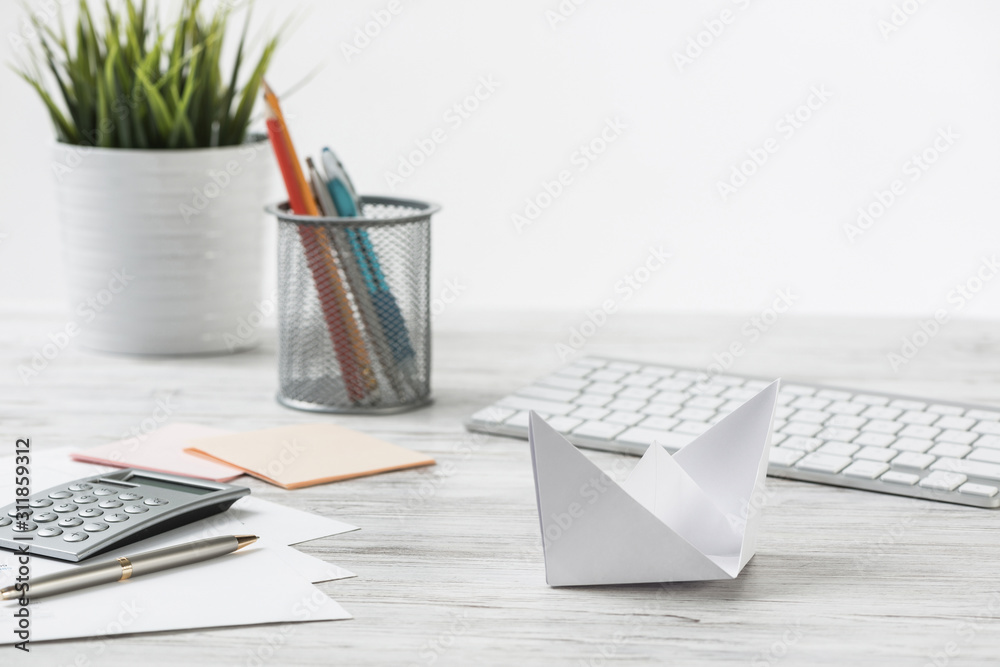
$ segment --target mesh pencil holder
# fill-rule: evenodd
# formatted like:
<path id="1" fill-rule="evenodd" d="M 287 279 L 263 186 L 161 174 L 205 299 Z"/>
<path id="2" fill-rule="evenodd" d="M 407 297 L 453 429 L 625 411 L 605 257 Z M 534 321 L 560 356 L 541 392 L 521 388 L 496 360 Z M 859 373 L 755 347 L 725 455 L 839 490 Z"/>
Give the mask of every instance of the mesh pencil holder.
<path id="1" fill-rule="evenodd" d="M 347 218 L 301 216 L 290 213 L 287 203 L 267 208 L 278 219 L 279 383 L 278 402 L 292 408 L 317 412 L 387 414 L 417 408 L 430 402 L 430 309 L 429 286 L 431 216 L 441 208 L 437 205 L 413 200 L 383 197 L 361 197 L 363 217 Z"/>

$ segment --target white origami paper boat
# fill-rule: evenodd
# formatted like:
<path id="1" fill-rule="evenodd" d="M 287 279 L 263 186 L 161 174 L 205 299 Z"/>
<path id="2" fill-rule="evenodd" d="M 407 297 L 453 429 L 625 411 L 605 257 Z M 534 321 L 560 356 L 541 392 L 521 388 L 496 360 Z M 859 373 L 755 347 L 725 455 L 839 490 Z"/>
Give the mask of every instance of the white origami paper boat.
<path id="1" fill-rule="evenodd" d="M 530 441 L 547 579 L 549 586 L 567 586 L 734 579 L 754 554 L 778 387 L 777 380 L 672 456 L 661 446 L 653 443 L 621 486 L 613 481 L 574 446 L 536 414 L 530 416 Z"/>

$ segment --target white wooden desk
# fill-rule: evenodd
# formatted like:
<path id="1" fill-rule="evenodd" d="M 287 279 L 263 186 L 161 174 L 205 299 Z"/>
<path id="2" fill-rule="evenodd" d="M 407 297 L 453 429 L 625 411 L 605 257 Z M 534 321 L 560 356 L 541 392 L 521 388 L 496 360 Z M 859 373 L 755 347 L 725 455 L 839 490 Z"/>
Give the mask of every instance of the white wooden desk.
<path id="1" fill-rule="evenodd" d="M 474 329 L 443 328 L 435 333 L 434 406 L 392 417 L 333 417 L 294 412 L 275 404 L 276 362 L 273 335 L 254 352 L 226 357 L 136 360 L 66 350 L 25 387 L 15 370 L 65 322 L 59 317 L 6 313 L 0 331 L 0 361 L 4 370 L 0 440 L 13 448 L 14 437 L 31 437 L 37 449 L 71 444 L 85 447 L 118 438 L 150 417 L 159 399 L 168 399 L 173 419 L 239 430 L 329 420 L 435 455 L 440 465 L 288 492 L 250 480 L 258 496 L 354 523 L 363 530 L 303 545 L 302 549 L 353 570 L 359 577 L 320 585 L 357 618 L 349 621 L 249 627 L 34 645 L 29 657 L 3 646 L 1 664 L 84 665 L 550 665 L 731 664 L 754 665 L 1000 665 L 1000 512 L 773 479 L 757 554 L 737 580 L 726 582 L 554 589 L 545 585 L 529 455 L 524 441 L 468 434 L 461 425 L 467 414 L 561 364 L 555 350 L 579 315 L 466 318 Z M 901 373 L 893 372 L 885 357 L 917 323 L 903 320 L 855 321 L 788 318 L 779 322 L 735 363 L 732 371 L 1000 405 L 1000 324 L 949 323 Z M 584 349 L 589 353 L 701 367 L 740 336 L 741 318 L 697 316 L 635 317 L 617 314 Z M 588 453 L 608 469 L 616 454 Z"/>

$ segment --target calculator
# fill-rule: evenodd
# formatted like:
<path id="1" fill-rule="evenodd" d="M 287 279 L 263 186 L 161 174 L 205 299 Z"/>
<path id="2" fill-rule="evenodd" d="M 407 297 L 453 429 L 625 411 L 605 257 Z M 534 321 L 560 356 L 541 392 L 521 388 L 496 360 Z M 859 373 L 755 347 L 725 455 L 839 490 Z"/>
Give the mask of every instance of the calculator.
<path id="1" fill-rule="evenodd" d="M 250 493 L 249 488 L 175 475 L 130 469 L 83 478 L 33 494 L 0 509 L 0 548 L 74 562 L 78 562 L 105 551 L 125 545 L 226 510 L 238 499 Z"/>

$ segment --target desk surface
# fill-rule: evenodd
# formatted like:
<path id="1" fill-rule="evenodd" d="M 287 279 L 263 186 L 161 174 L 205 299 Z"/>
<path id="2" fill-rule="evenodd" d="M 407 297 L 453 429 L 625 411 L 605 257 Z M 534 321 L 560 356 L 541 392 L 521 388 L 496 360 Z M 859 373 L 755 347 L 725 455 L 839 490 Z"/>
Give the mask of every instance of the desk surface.
<path id="1" fill-rule="evenodd" d="M 303 550 L 353 570 L 359 577 L 319 585 L 356 617 L 349 621 L 249 627 L 34 645 L 29 665 L 438 665 L 501 664 L 639 665 L 654 661 L 688 665 L 728 663 L 758 665 L 997 665 L 1000 657 L 1000 512 L 768 478 L 770 493 L 756 555 L 736 581 L 562 589 L 546 587 L 528 451 L 524 441 L 469 434 L 460 424 L 469 413 L 561 364 L 556 348 L 580 317 L 527 315 L 469 318 L 471 329 L 443 328 L 435 333 L 434 405 L 410 414 L 376 418 L 320 416 L 286 410 L 275 403 L 276 363 L 273 335 L 256 351 L 226 357 L 128 359 L 66 349 L 25 386 L 15 373 L 65 322 L 57 317 L 7 313 L 0 331 L 0 363 L 8 371 L 2 386 L 2 440 L 31 437 L 36 448 L 107 443 L 150 419 L 158 401 L 170 407 L 171 418 L 238 430 L 329 420 L 435 455 L 440 465 L 288 492 L 251 480 L 255 495 L 354 523 L 363 530 L 302 545 Z M 1000 330 L 996 324 L 951 322 L 897 374 L 885 358 L 917 325 L 917 321 L 784 319 L 754 343 L 740 334 L 744 319 L 702 316 L 634 317 L 617 314 L 583 350 L 588 353 L 703 367 L 735 340 L 747 344 L 732 371 L 1000 405 Z M 607 470 L 617 454 L 587 453 Z"/>

